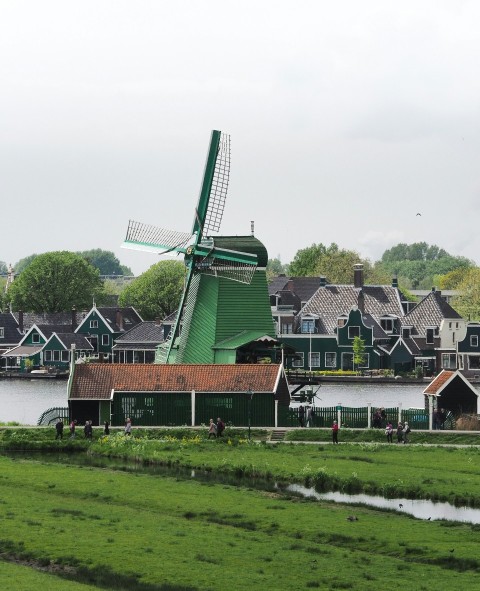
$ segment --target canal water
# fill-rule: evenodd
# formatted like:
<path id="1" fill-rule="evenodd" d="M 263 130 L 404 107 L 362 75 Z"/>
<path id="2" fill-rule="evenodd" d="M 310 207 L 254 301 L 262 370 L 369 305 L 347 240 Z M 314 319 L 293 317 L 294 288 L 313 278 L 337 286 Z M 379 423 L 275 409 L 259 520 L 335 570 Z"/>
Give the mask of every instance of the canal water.
<path id="1" fill-rule="evenodd" d="M 72 454 L 45 454 L 41 452 L 4 452 L 1 454 L 14 458 L 23 458 L 48 463 L 61 463 L 70 465 L 89 466 L 131 472 L 137 472 L 162 477 L 173 477 L 183 480 L 194 479 L 215 484 L 225 484 L 295 496 L 344 504 L 361 505 L 374 508 L 392 510 L 409 515 L 417 519 L 433 521 L 437 520 L 452 521 L 476 524 L 480 524 L 480 510 L 468 507 L 457 507 L 449 503 L 424 500 L 415 500 L 403 498 L 388 498 L 363 494 L 350 495 L 335 491 L 327 492 L 317 492 L 314 488 L 306 487 L 300 484 L 277 483 L 273 480 L 267 480 L 259 478 L 239 477 L 233 474 L 225 474 L 208 471 L 194 470 L 176 466 L 169 466 L 129 462 L 119 458 L 109 458 L 98 456 L 93 456 L 82 453 Z M 355 508 L 352 506 L 352 515 L 355 515 Z"/>
<path id="2" fill-rule="evenodd" d="M 0 422 L 4 423 L 14 421 L 26 425 L 36 425 L 39 418 L 44 411 L 50 408 L 67 406 L 67 380 L 47 379 L 23 379 L 0 378 Z"/>
<path id="3" fill-rule="evenodd" d="M 0 378 L 0 422 L 7 422 L 14 421 L 27 425 L 35 425 L 43 412 L 52 407 L 67 407 L 67 381 L 51 379 L 10 379 Z M 428 384 L 353 384 L 326 383 L 319 388 L 314 388 L 315 396 L 314 401 L 315 407 L 332 407 L 341 404 L 347 407 L 366 407 L 370 402 L 374 408 L 382 406 L 386 408 L 398 407 L 400 403 L 403 409 L 414 408 L 424 408 L 424 401 L 423 390 Z"/>

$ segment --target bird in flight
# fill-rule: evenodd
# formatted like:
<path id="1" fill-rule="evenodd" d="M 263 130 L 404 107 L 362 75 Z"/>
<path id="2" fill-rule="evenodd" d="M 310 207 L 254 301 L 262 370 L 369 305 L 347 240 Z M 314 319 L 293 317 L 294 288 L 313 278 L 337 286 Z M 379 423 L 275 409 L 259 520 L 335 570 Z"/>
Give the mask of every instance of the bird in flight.
<path id="1" fill-rule="evenodd" d="M 422 214 L 421 213 L 417 213 L 416 216 L 421 216 Z"/>

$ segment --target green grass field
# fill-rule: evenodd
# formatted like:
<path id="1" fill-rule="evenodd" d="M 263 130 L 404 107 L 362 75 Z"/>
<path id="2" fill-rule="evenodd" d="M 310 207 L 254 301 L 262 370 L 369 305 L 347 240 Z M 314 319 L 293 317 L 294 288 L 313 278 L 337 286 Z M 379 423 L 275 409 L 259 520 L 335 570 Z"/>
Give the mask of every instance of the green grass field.
<path id="1" fill-rule="evenodd" d="M 407 583 L 412 590 L 478 589 L 480 526 L 450 522 L 417 520 L 399 513 L 306 500 L 232 484 L 186 480 L 174 475 L 162 477 L 140 471 L 126 472 L 106 467 L 59 464 L 55 453 L 42 460 L 0 457 L 0 581 L 8 581 L 7 589 L 57 589 L 203 590 L 216 588 L 273 590 L 322 589 L 369 589 Z M 332 487 L 347 491 L 383 489 L 386 494 L 408 493 L 412 498 L 440 498 L 480 506 L 479 448 L 392 446 L 367 443 L 333 446 L 322 444 L 269 445 L 248 443 L 243 437 L 212 441 L 183 432 L 183 438 L 149 439 L 138 436 L 127 439 L 119 434 L 90 443 L 79 440 L 72 445 L 77 451 L 72 460 L 85 453 L 151 463 L 221 472 L 240 477 L 251 476 L 317 484 L 320 489 Z M 51 430 L 0 432 L 2 447 L 70 449 L 73 442 L 52 442 Z M 358 521 L 347 520 L 353 514 Z"/>

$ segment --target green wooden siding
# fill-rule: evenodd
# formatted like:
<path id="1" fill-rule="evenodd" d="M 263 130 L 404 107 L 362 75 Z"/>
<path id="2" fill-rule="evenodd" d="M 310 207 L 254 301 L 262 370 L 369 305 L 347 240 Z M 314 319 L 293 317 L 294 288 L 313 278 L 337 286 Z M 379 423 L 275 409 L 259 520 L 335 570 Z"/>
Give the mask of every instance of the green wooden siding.
<path id="1" fill-rule="evenodd" d="M 176 426 L 191 425 L 191 393 L 116 393 L 113 400 L 112 426 L 124 425 L 126 418 L 131 417 L 133 426 Z M 248 397 L 246 393 L 219 394 L 215 393 L 196 393 L 195 398 L 195 425 L 208 424 L 210 418 L 216 420 L 219 416 L 226 423 L 236 426 L 248 426 Z M 251 402 L 251 426 L 275 426 L 275 403 L 273 393 L 255 393 Z M 105 415 L 106 411 L 102 407 L 100 411 L 101 422 L 106 421 Z"/>
<path id="2" fill-rule="evenodd" d="M 191 393 L 152 393 L 115 393 L 113 402 L 112 425 L 123 425 L 128 417 L 132 419 L 133 426 L 153 426 L 157 425 L 170 426 L 174 426 L 191 425 Z"/>

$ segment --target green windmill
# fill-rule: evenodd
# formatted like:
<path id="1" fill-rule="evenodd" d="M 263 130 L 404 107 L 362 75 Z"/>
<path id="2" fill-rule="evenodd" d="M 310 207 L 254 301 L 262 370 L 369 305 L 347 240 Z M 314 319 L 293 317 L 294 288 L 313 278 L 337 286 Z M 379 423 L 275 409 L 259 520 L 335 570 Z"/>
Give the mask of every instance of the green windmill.
<path id="1" fill-rule="evenodd" d="M 175 323 L 166 342 L 159 347 L 156 357 L 157 363 L 194 363 L 198 364 L 247 362 L 263 348 L 274 341 L 274 331 L 265 271 L 268 255 L 264 245 L 253 236 L 211 236 L 219 231 L 227 195 L 230 166 L 230 136 L 219 131 L 212 131 L 201 190 L 194 216 L 192 231 L 188 233 L 176 232 L 141 223 L 130 221 L 123 246 L 163 254 L 173 252 L 184 253 L 187 271 L 184 289 L 179 306 Z"/>

